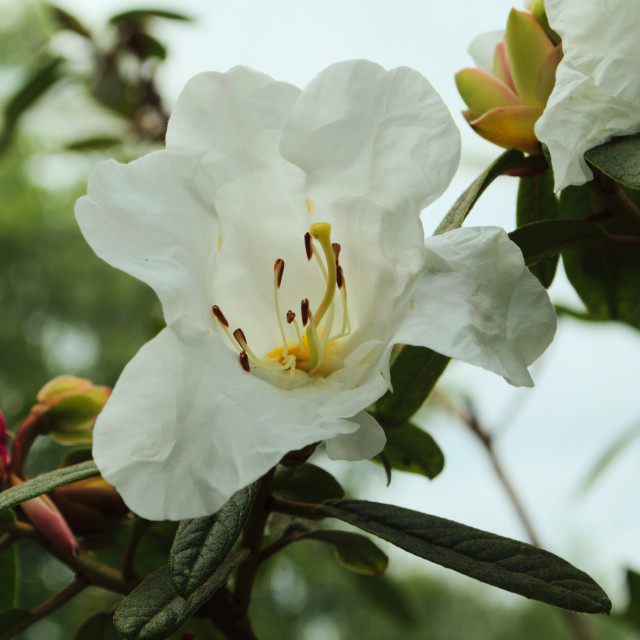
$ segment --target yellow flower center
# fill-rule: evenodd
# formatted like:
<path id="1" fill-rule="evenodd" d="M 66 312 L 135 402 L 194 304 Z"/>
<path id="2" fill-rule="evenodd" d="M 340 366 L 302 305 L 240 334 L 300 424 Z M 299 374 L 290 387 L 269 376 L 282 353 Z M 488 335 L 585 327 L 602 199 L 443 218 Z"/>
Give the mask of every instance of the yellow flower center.
<path id="1" fill-rule="evenodd" d="M 343 270 L 339 262 L 340 245 L 331 241 L 331 225 L 326 222 L 319 222 L 311 225 L 304 238 L 306 254 L 309 261 L 314 257 L 321 272 L 326 286 L 324 297 L 315 311 L 311 310 L 308 297 L 302 300 L 300 306 L 300 324 L 295 312 L 290 309 L 283 315 L 280 308 L 279 292 L 284 274 L 285 262 L 279 258 L 274 262 L 274 284 L 273 289 L 275 314 L 281 337 L 282 344 L 260 359 L 251 349 L 241 328 L 236 328 L 231 335 L 228 321 L 219 307 L 214 304 L 212 311 L 229 342 L 239 353 L 240 364 L 248 372 L 255 370 L 267 371 L 274 374 L 294 377 L 296 370 L 303 371 L 310 375 L 317 374 L 336 341 L 350 333 L 350 327 L 347 305 L 347 293 Z M 342 322 L 339 330 L 334 331 L 336 289 L 340 291 L 342 302 Z M 322 258 L 315 246 L 316 241 L 322 250 Z M 295 333 L 295 337 L 291 342 L 286 335 Z"/>

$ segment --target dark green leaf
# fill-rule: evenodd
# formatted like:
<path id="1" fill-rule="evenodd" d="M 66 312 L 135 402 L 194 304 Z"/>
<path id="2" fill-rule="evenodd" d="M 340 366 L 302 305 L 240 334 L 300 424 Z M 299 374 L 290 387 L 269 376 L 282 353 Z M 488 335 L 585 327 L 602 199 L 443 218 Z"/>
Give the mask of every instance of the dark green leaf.
<path id="1" fill-rule="evenodd" d="M 518 227 L 544 220 L 553 220 L 559 217 L 559 209 L 557 199 L 554 193 L 554 178 L 551 169 L 532 176 L 527 176 L 520 178 L 517 200 L 516 218 Z M 558 262 L 560 256 L 556 255 L 531 265 L 530 269 L 546 289 L 550 286 L 554 278 Z"/>
<path id="2" fill-rule="evenodd" d="M 640 134 L 628 135 L 630 136 L 617 137 L 597 147 L 588 150 L 585 154 L 585 160 L 591 165 L 596 167 L 613 179 L 632 189 L 640 190 Z"/>
<path id="3" fill-rule="evenodd" d="M 157 18 L 188 22 L 193 20 L 193 18 L 180 13 L 158 9 L 139 9 L 135 10 L 131 10 L 117 14 L 110 18 L 109 23 L 116 25 L 120 25 L 126 23 L 137 23 L 152 18 Z"/>
<path id="4" fill-rule="evenodd" d="M 405 424 L 422 405 L 426 400 L 449 362 L 450 358 L 437 353 L 427 348 L 407 345 L 402 350 L 395 360 L 391 368 L 391 382 L 393 390 L 386 393 L 376 404 L 377 416 L 383 427 L 397 427 Z"/>
<path id="5" fill-rule="evenodd" d="M 8 610 L 0 612 L 0 629 L 5 630 L 9 630 L 13 627 L 23 623 L 31 617 L 31 613 L 27 610 L 18 608 Z"/>
<path id="6" fill-rule="evenodd" d="M 310 463 L 294 467 L 280 467 L 275 474 L 272 490 L 277 497 L 289 500 L 305 502 L 318 502 L 328 499 L 341 498 L 345 493 L 340 485 L 330 473 Z"/>
<path id="7" fill-rule="evenodd" d="M 0 595 L 0 611 L 11 609 L 17 606 L 18 602 L 19 578 L 18 552 L 15 544 L 11 544 L 0 552 L 0 578 L 1 582 Z M 0 513 L 0 521 L 4 521 L 15 522 L 15 514 L 9 510 L 5 510 Z"/>
<path id="8" fill-rule="evenodd" d="M 176 591 L 184 597 L 188 597 L 206 581 L 222 564 L 240 535 L 255 499 L 258 483 L 255 483 L 235 493 L 225 505 L 214 515 L 181 521 L 172 546 L 169 558 L 169 571 Z"/>
<path id="9" fill-rule="evenodd" d="M 551 256 L 559 254 L 561 251 L 581 245 L 586 246 L 601 242 L 607 235 L 599 225 L 581 220 L 572 220 L 560 219 L 537 222 L 525 225 L 509 233 L 509 238 L 519 246 L 528 265 L 534 264 Z"/>
<path id="10" fill-rule="evenodd" d="M 316 511 L 328 517 L 335 517 L 377 536 L 417 556 L 494 586 L 566 609 L 589 613 L 608 613 L 612 605 L 602 589 L 586 574 L 555 555 L 533 546 L 445 519 L 390 505 L 354 500 L 333 500 L 318 506 Z"/>
<path id="11" fill-rule="evenodd" d="M 640 574 L 628 568 L 626 575 L 629 597 L 629 601 L 624 616 L 631 625 L 636 629 L 640 631 Z"/>
<path id="12" fill-rule="evenodd" d="M 122 143 L 122 139 L 114 136 L 99 136 L 76 141 L 67 145 L 67 150 L 78 151 L 87 151 L 102 150 L 116 146 Z"/>
<path id="13" fill-rule="evenodd" d="M 3 137 L 9 136 L 24 112 L 36 102 L 61 76 L 60 66 L 63 61 L 62 58 L 56 58 L 43 66 L 32 74 L 18 91 L 6 104 L 4 110 L 4 129 Z"/>
<path id="14" fill-rule="evenodd" d="M 113 614 L 109 612 L 99 612 L 86 620 L 79 628 L 74 636 L 74 640 L 118 640 L 120 637 L 113 624 Z"/>
<path id="15" fill-rule="evenodd" d="M 88 39 L 91 39 L 91 35 L 89 31 L 76 17 L 64 10 L 56 6 L 50 5 L 49 8 L 52 14 L 53 19 L 60 29 L 70 30 Z"/>
<path id="16" fill-rule="evenodd" d="M 444 455 L 434 439 L 425 431 L 411 423 L 407 423 L 401 427 L 387 430 L 387 442 L 384 449 L 384 453 L 391 467 L 395 469 L 423 475 L 431 479 L 435 478 L 442 470 L 444 466 Z"/>
<path id="17" fill-rule="evenodd" d="M 190 596 L 184 599 L 175 592 L 169 573 L 169 566 L 164 566 L 151 574 L 122 601 L 114 616 L 114 623 L 117 630 L 129 640 L 162 640 L 171 635 L 221 587 L 225 584 L 231 571 L 249 555 L 249 550 L 242 550 L 229 556 L 212 576 Z"/>
<path id="18" fill-rule="evenodd" d="M 0 493 L 0 511 L 20 504 L 25 501 L 49 492 L 58 487 L 83 479 L 99 475 L 99 471 L 93 461 L 81 463 L 42 474 L 17 486 L 9 488 Z"/>
<path id="19" fill-rule="evenodd" d="M 166 59 L 167 53 L 167 47 L 155 38 L 145 33 L 140 33 L 136 35 L 135 43 L 135 47 L 131 47 L 138 57 L 143 60 L 154 57 L 162 60 Z"/>
<path id="20" fill-rule="evenodd" d="M 621 320 L 636 328 L 640 328 L 640 250 L 636 247 L 594 245 L 563 252 L 563 264 L 568 278 L 590 313 L 594 318 L 604 320 L 608 319 Z M 561 214 L 563 218 L 575 219 L 601 212 L 605 209 L 602 201 L 587 184 L 580 187 L 568 187 L 562 191 L 560 199 Z M 601 225 L 606 233 L 624 237 L 633 238 L 624 224 L 614 218 L 603 221 Z M 640 195 L 636 192 L 627 192 L 628 197 L 640 201 Z"/>
<path id="21" fill-rule="evenodd" d="M 461 227 L 465 219 L 486 188 L 499 176 L 507 172 L 523 169 L 544 166 L 544 160 L 536 156 L 525 157 L 522 152 L 515 150 L 508 150 L 496 159 L 488 168 L 484 170 L 472 184 L 464 191 L 444 218 L 436 230 L 434 235 L 436 235 Z"/>

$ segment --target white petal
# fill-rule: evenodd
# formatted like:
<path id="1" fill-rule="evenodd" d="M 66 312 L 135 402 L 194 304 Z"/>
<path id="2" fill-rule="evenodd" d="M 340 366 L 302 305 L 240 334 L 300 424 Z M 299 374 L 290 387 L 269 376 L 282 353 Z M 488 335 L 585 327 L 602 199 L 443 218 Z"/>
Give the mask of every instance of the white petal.
<path id="1" fill-rule="evenodd" d="M 352 461 L 372 458 L 382 451 L 386 442 L 386 436 L 383 429 L 369 413 L 363 411 L 350 419 L 360 425 L 359 429 L 352 433 L 339 435 L 327 441 L 326 446 L 327 454 L 331 459 Z"/>
<path id="2" fill-rule="evenodd" d="M 293 107 L 283 133 L 281 148 L 283 157 L 298 166 L 307 173 L 310 197 L 322 204 L 342 195 L 365 195 L 394 210 L 406 209 L 416 214 L 433 201 L 446 189 L 457 168 L 460 151 L 459 133 L 446 106 L 428 81 L 416 71 L 403 67 L 388 71 L 371 62 L 360 60 L 338 63 L 321 72 L 305 89 Z"/>
<path id="3" fill-rule="evenodd" d="M 209 317 L 210 276 L 213 271 L 218 225 L 213 206 L 214 193 L 210 177 L 196 160 L 179 154 L 158 151 L 125 165 L 111 160 L 98 164 L 90 176 L 87 196 L 80 198 L 76 205 L 76 216 L 84 237 L 100 258 L 152 286 L 161 301 L 166 321 L 170 322 L 181 313 L 189 313 L 196 317 Z"/>
<path id="4" fill-rule="evenodd" d="M 332 392 L 330 383 L 283 391 L 244 371 L 237 360 L 237 355 L 224 346 L 218 335 L 184 317 L 175 322 L 142 348 L 124 370 L 95 426 L 93 449 L 95 461 L 104 477 L 116 487 L 129 507 L 141 516 L 151 519 L 178 519 L 195 517 L 213 513 L 236 491 L 263 475 L 288 452 L 339 434 L 352 432 L 358 425 L 346 420 L 324 418 L 318 415 L 318 407 Z"/>
<path id="5" fill-rule="evenodd" d="M 425 346 L 441 353 L 482 367 L 500 374 L 511 384 L 529 386 L 533 384 L 527 368 L 550 344 L 556 329 L 556 315 L 545 290 L 525 266 L 520 250 L 501 229 L 494 227 L 462 228 L 425 240 L 429 256 L 428 268 L 417 283 L 413 293 L 410 309 L 396 337 L 397 342 Z"/>
<path id="6" fill-rule="evenodd" d="M 583 159 L 584 152 L 605 142 L 613 136 L 640 131 L 640 77 L 634 70 L 640 57 L 640 39 L 637 34 L 640 21 L 640 4 L 635 0 L 612 0 L 605 2 L 598 0 L 548 0 L 545 5 L 550 24 L 562 37 L 564 56 L 557 70 L 555 85 L 545 110 L 535 127 L 536 136 L 549 147 L 558 191 L 569 184 L 580 185 L 591 179 L 592 174 Z"/>
<path id="7" fill-rule="evenodd" d="M 472 57 L 476 66 L 477 67 L 489 73 L 493 72 L 495 50 L 497 46 L 504 38 L 504 30 L 498 30 L 479 35 L 474 39 L 469 47 L 468 52 Z"/>
<path id="8" fill-rule="evenodd" d="M 274 80 L 266 75 L 245 67 L 235 67 L 226 73 L 208 72 L 197 75 L 188 82 L 179 97 L 169 122 L 166 140 L 168 149 L 198 156 L 212 169 L 217 187 L 257 169 L 283 164 L 279 153 L 279 141 L 283 123 L 300 90 L 292 85 Z"/>

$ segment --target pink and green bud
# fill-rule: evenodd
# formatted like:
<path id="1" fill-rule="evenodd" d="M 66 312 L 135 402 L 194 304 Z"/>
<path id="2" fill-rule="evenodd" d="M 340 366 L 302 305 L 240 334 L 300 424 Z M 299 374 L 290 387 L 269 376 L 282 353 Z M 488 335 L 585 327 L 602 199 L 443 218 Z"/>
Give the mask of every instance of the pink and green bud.
<path id="1" fill-rule="evenodd" d="M 532 0 L 529 6 L 529 10 L 554 45 L 560 44 L 561 40 L 560 36 L 552 29 L 549 23 L 543 0 Z"/>
<path id="2" fill-rule="evenodd" d="M 504 38 L 495 48 L 493 62 L 492 73 L 476 69 L 464 69 L 456 74 L 456 84 L 459 92 L 469 109 L 462 113 L 473 129 L 484 138 L 502 147 L 518 149 L 530 154 L 541 154 L 541 146 L 534 133 L 535 122 L 542 114 L 555 82 L 555 72 L 562 56 L 561 47 L 552 41 L 536 18 L 532 14 L 513 9 L 510 13 Z M 535 5 L 540 16 L 544 13 L 544 6 Z"/>
<path id="3" fill-rule="evenodd" d="M 111 391 L 108 387 L 96 386 L 90 381 L 72 376 L 66 375 L 57 377 L 46 384 L 37 395 L 38 404 L 34 409 L 38 409 L 43 419 L 46 419 L 48 432 L 55 440 L 64 444 L 73 444 L 90 443 L 92 439 L 92 429 L 96 418 L 104 406 L 109 397 Z"/>
<path id="4" fill-rule="evenodd" d="M 79 544 L 65 519 L 53 502 L 47 495 L 42 495 L 25 502 L 20 505 L 26 516 L 39 531 L 65 553 L 77 558 L 81 550 Z M 22 484 L 23 480 L 11 473 L 11 484 L 15 486 Z"/>

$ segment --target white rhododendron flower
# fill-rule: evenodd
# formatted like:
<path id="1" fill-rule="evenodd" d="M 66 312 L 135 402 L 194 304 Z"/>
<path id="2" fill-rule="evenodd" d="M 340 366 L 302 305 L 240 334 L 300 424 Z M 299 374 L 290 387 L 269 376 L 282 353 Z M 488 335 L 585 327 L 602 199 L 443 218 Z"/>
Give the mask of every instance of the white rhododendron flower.
<path id="1" fill-rule="evenodd" d="M 132 510 L 150 519 L 195 517 L 214 512 L 237 490 L 262 476 L 288 452 L 324 440 L 331 458 L 366 459 L 380 452 L 386 440 L 382 429 L 365 409 L 389 389 L 389 356 L 394 343 L 421 345 L 497 372 L 514 385 L 532 385 L 527 368 L 551 342 L 557 320 L 546 293 L 524 265 L 520 250 L 498 228 L 468 228 L 425 240 L 419 215 L 449 184 L 459 161 L 459 134 L 438 94 L 420 74 L 406 67 L 387 71 L 365 60 L 337 64 L 323 71 L 303 91 L 241 66 L 226 73 L 204 73 L 192 79 L 181 94 L 169 124 L 166 148 L 124 165 L 109 160 L 95 167 L 86 195 L 77 202 L 76 214 L 85 238 L 101 258 L 152 286 L 161 301 L 167 327 L 145 345 L 125 368 L 94 428 L 94 458 L 104 478 L 114 484 Z"/>
<path id="2" fill-rule="evenodd" d="M 640 56 L 640 1 L 631 0 L 544 0 L 550 26 L 561 36 L 564 56 L 557 69 L 555 85 L 543 114 L 534 127 L 539 140 L 548 146 L 552 161 L 557 191 L 569 185 L 580 185 L 591 179 L 593 175 L 582 157 L 586 151 L 605 142 L 614 136 L 640 131 L 640 78 L 637 67 Z"/>

